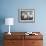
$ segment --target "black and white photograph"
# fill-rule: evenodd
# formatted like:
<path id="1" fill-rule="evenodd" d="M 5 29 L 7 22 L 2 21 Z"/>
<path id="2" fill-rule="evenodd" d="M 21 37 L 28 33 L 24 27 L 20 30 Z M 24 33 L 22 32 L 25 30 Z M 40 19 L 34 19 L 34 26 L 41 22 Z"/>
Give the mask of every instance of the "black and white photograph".
<path id="1" fill-rule="evenodd" d="M 19 9 L 19 21 L 22 22 L 33 22 L 31 23 L 35 22 L 35 13 L 34 9 Z"/>

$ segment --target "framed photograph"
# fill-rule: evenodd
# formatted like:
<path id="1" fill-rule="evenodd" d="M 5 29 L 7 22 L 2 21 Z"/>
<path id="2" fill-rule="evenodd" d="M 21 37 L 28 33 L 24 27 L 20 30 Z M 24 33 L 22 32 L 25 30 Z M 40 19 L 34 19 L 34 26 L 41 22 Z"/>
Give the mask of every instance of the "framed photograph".
<path id="1" fill-rule="evenodd" d="M 19 11 L 18 16 L 19 14 L 19 22 L 25 22 L 23 23 L 28 22 L 34 23 L 35 21 L 35 10 L 33 9 L 19 9 L 18 13 Z"/>

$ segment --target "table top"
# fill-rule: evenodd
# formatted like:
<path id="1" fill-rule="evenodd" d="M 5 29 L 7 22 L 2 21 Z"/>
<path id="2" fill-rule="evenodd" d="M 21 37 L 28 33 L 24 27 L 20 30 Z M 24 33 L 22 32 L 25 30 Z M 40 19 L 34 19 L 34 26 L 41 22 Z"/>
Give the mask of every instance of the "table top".
<path id="1" fill-rule="evenodd" d="M 11 35 L 9 35 L 6 31 L 4 34 L 4 38 L 7 39 L 30 39 L 28 40 L 33 39 L 43 39 L 43 35 L 39 32 L 31 32 L 33 33 L 28 35 L 24 33 L 28 33 L 26 32 L 11 32 Z M 35 35 L 35 33 L 37 34 L 39 35 Z"/>

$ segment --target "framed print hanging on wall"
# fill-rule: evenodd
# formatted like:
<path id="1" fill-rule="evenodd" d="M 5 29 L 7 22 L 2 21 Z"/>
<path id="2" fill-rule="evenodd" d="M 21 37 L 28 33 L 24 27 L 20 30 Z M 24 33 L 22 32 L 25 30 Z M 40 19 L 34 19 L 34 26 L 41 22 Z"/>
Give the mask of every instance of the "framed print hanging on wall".
<path id="1" fill-rule="evenodd" d="M 19 9 L 18 13 L 19 17 L 19 22 L 28 23 L 29 22 L 34 23 L 35 21 L 35 10 L 33 9 Z"/>

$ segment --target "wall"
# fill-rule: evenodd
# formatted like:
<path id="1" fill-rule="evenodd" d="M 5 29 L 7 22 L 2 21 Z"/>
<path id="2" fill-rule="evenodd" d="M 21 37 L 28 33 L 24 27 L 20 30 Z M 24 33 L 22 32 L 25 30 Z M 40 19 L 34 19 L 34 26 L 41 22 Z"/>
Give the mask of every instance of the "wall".
<path id="1" fill-rule="evenodd" d="M 34 31 L 38 31 L 45 32 L 46 30 L 46 20 L 45 22 L 46 18 L 46 1 L 44 0 L 1 0 L 1 10 L 0 8 L 1 12 L 0 16 L 5 17 L 13 17 L 15 19 L 15 23 L 14 26 L 11 27 L 11 31 L 23 31 L 21 32 L 26 31 L 30 31 L 28 32 Z M 19 23 L 18 20 L 18 9 L 22 9 L 20 8 L 33 9 L 34 7 L 35 11 L 35 23 Z M 8 27 L 6 25 L 2 25 L 1 28 L 2 32 L 8 31 Z"/>

